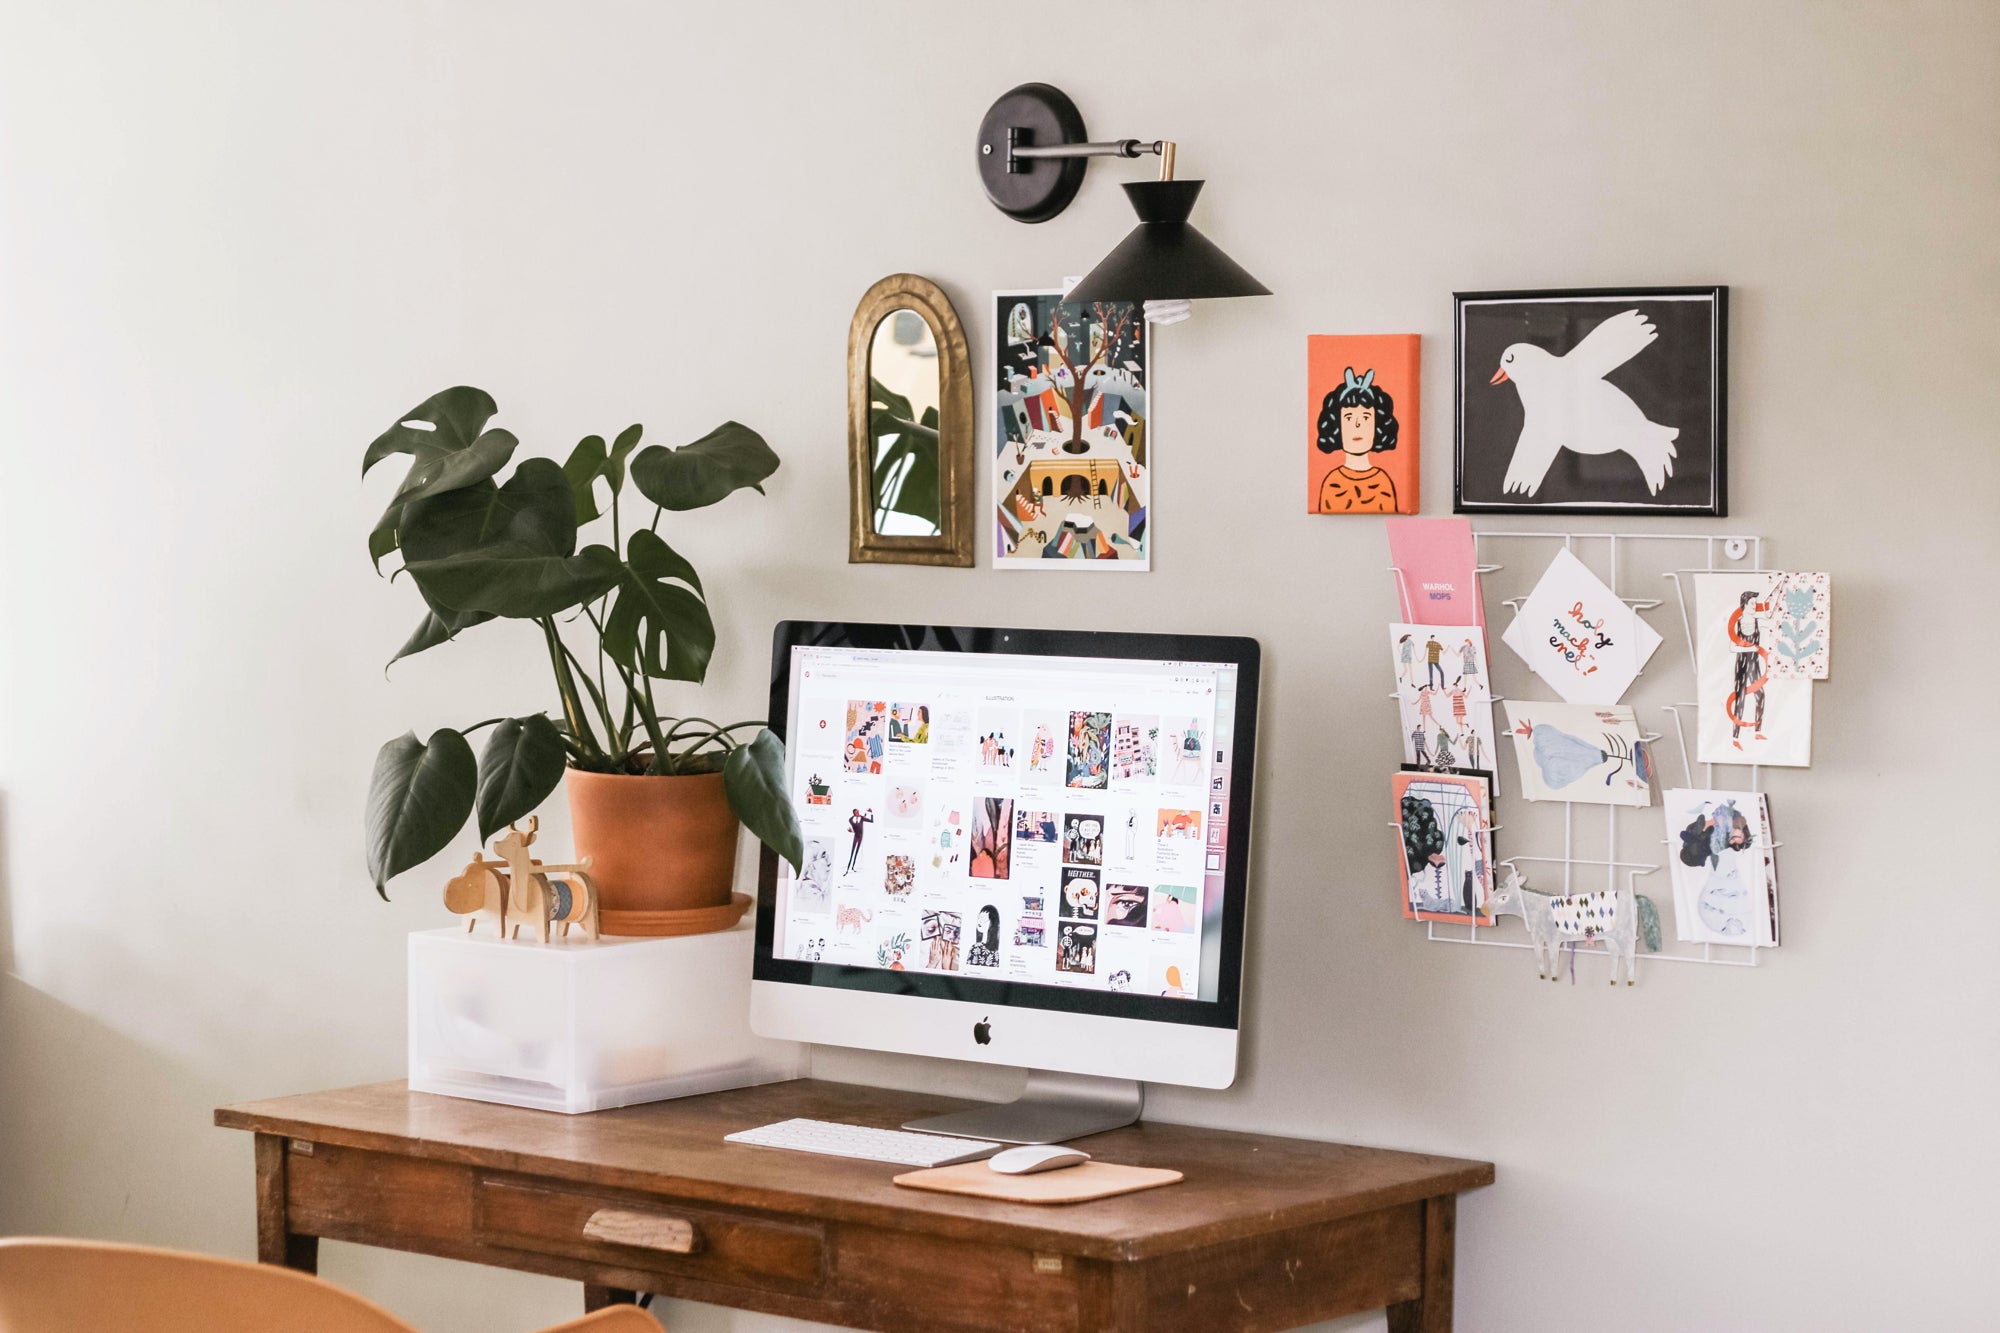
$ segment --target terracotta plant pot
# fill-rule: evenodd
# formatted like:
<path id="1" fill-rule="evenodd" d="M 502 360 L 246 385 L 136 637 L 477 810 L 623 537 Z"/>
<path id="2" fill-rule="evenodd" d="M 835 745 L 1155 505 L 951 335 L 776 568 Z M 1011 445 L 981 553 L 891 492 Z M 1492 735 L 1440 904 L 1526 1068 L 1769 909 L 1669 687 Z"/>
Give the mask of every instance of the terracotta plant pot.
<path id="1" fill-rule="evenodd" d="M 593 773 L 572 769 L 566 776 L 576 853 L 590 859 L 590 872 L 599 893 L 602 931 L 614 935 L 671 935 L 726 929 L 739 919 L 747 898 L 732 895 L 739 822 L 727 802 L 722 775 L 636 776 Z"/>

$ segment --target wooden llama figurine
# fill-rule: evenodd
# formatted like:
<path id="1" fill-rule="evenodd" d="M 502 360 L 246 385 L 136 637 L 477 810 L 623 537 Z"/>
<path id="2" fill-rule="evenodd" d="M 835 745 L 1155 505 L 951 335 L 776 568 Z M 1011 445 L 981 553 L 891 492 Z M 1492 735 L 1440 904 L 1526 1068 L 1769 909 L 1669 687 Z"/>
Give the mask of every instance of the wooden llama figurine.
<path id="1" fill-rule="evenodd" d="M 590 857 L 575 865 L 547 865 L 533 859 L 528 852 L 538 831 L 538 817 L 530 815 L 525 829 L 511 824 L 508 833 L 494 842 L 494 848 L 508 867 L 506 878 L 513 887 L 511 911 L 534 922 L 539 942 L 549 943 L 551 924 L 560 926 L 560 935 L 566 938 L 572 923 L 582 923 L 590 940 L 599 939 L 599 910 L 595 887 L 588 875 Z M 520 923 L 512 926 L 512 934 L 518 938 Z"/>

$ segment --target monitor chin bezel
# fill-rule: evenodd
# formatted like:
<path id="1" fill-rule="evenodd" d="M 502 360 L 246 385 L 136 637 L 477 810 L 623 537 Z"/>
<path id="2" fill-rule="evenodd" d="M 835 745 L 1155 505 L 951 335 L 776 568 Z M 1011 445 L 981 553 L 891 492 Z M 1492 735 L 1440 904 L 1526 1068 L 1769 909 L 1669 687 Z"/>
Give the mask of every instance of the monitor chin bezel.
<path id="1" fill-rule="evenodd" d="M 759 1036 L 822 1045 L 1147 1082 L 1215 1089 L 1230 1087 L 1236 1074 L 1239 1031 L 1234 1027 L 1146 1021 L 1107 1014 L 1016 1006 L 1007 1008 L 954 1000 L 828 988 L 810 988 L 758 979 L 751 987 L 751 1027 Z M 980 1042 L 975 1033 L 983 1027 L 988 1040 Z"/>
<path id="2" fill-rule="evenodd" d="M 1237 667 L 1231 746 L 1228 843 L 1225 861 L 1218 986 L 1215 1000 L 1175 999 L 1122 992 L 811 962 L 774 956 L 779 859 L 760 846 L 753 981 L 818 995 L 860 994 L 924 999 L 951 1004 L 1202 1029 L 1238 1030 L 1240 1023 L 1261 649 L 1253 638 L 1234 636 L 828 622 L 782 621 L 774 628 L 768 725 L 782 741 L 789 731 L 791 649 L 815 646 L 1227 663 Z M 892 1050 L 911 1048 L 834 1038 L 830 1044 Z"/>

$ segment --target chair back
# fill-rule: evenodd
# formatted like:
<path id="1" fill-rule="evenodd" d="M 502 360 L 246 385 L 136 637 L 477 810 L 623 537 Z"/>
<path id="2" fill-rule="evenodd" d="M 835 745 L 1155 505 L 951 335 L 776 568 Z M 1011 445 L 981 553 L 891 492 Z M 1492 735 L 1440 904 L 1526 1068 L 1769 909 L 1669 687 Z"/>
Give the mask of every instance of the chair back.
<path id="1" fill-rule="evenodd" d="M 277 1330 L 312 1330 L 316 1333 L 416 1333 L 411 1327 L 366 1300 L 309 1275 L 280 1267 L 147 1247 L 91 1241 L 0 1238 L 0 1329 L 7 1333 L 273 1333 Z"/>

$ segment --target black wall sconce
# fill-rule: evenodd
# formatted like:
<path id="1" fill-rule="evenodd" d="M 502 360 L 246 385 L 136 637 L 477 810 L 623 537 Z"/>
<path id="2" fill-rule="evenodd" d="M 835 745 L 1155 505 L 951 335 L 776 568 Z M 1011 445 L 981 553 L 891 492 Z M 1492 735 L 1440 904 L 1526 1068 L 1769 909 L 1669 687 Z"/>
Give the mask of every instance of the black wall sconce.
<path id="1" fill-rule="evenodd" d="M 978 168 L 988 198 L 1006 214 L 1033 224 L 1055 218 L 1074 198 L 1083 181 L 1089 157 L 1161 157 L 1160 179 L 1123 185 L 1140 224 L 1071 291 L 1070 300 L 1156 303 L 1146 316 L 1157 323 L 1186 318 L 1188 300 L 1271 294 L 1268 289 L 1187 222 L 1204 181 L 1173 179 L 1175 143 L 1132 139 L 1088 141 L 1080 112 L 1065 94 L 1049 84 L 1027 83 L 1008 91 L 987 110 L 978 135 Z"/>

